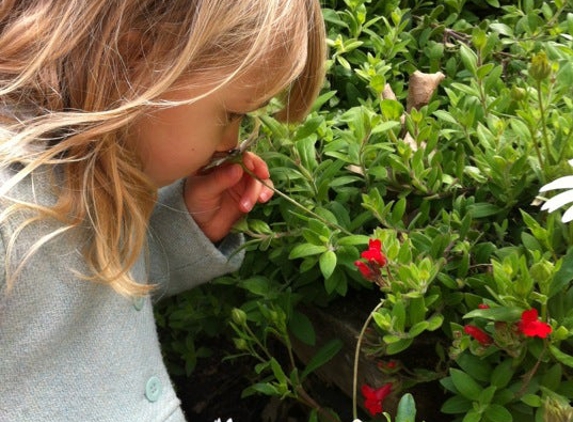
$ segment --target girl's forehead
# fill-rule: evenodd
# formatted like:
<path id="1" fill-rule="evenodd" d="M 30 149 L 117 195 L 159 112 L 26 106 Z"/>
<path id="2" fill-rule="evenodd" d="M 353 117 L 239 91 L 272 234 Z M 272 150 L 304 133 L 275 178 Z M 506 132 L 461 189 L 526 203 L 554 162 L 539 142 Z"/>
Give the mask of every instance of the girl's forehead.
<path id="1" fill-rule="evenodd" d="M 240 101 L 242 108 L 247 110 L 251 109 L 253 111 L 262 107 L 268 103 L 270 99 L 282 93 L 288 86 L 298 75 L 291 74 L 292 70 L 290 67 L 284 67 L 270 64 L 267 66 L 263 65 L 255 66 L 243 75 L 237 77 L 229 82 L 231 90 L 237 93 L 238 101 Z"/>

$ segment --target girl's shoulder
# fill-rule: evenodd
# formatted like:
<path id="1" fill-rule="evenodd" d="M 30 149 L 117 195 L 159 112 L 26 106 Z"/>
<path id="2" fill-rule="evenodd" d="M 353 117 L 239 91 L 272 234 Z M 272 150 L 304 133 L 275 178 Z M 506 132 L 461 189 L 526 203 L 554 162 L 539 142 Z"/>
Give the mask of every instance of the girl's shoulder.
<path id="1" fill-rule="evenodd" d="M 50 166 L 41 166 L 30 172 L 25 171 L 24 166 L 17 164 L 12 165 L 0 168 L 0 207 L 4 208 L 11 203 L 25 203 L 42 206 L 49 206 L 54 204 L 57 198 L 54 188 L 58 183 L 59 179 L 56 169 Z"/>

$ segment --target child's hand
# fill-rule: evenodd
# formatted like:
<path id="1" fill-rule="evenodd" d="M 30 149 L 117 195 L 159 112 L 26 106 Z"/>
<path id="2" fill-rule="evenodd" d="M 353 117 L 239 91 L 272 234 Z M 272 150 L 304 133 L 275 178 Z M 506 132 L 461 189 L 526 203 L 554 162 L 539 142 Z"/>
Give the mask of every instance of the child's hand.
<path id="1" fill-rule="evenodd" d="M 218 167 L 208 173 L 188 177 L 185 186 L 185 202 L 192 217 L 205 234 L 211 241 L 216 242 L 226 236 L 232 227 L 244 214 L 249 212 L 257 202 L 262 203 L 266 202 L 273 196 L 273 191 L 251 176 L 238 164 L 231 164 Z M 266 184 L 272 186 L 269 171 L 265 162 L 255 154 L 248 152 L 243 155 L 243 165 Z"/>

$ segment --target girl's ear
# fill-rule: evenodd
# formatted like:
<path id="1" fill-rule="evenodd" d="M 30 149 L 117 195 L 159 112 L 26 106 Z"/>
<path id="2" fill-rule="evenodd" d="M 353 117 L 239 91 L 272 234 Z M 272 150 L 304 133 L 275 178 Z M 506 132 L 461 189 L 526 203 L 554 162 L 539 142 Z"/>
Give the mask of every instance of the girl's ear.
<path id="1" fill-rule="evenodd" d="M 122 36 L 118 42 L 118 52 L 128 66 L 132 66 L 136 62 L 144 60 L 148 42 L 145 41 L 145 37 L 138 31 L 134 30 L 130 30 Z"/>
<path id="2" fill-rule="evenodd" d="M 143 35 L 140 31 L 134 30 L 130 30 L 122 36 L 117 45 L 119 57 L 121 58 L 123 70 L 121 69 L 127 79 L 127 83 L 132 86 L 139 86 L 149 79 L 145 76 L 150 74 L 148 54 L 152 46 L 148 38 Z"/>

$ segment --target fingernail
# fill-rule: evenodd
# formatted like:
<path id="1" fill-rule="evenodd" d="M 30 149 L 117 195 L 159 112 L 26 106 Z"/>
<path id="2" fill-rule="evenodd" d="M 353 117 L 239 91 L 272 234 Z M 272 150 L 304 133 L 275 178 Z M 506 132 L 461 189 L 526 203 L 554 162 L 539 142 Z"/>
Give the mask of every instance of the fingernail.
<path id="1" fill-rule="evenodd" d="M 241 205 L 244 211 L 250 211 L 251 210 L 253 205 L 252 204 L 250 200 L 243 200 L 242 202 L 241 200 Z"/>

